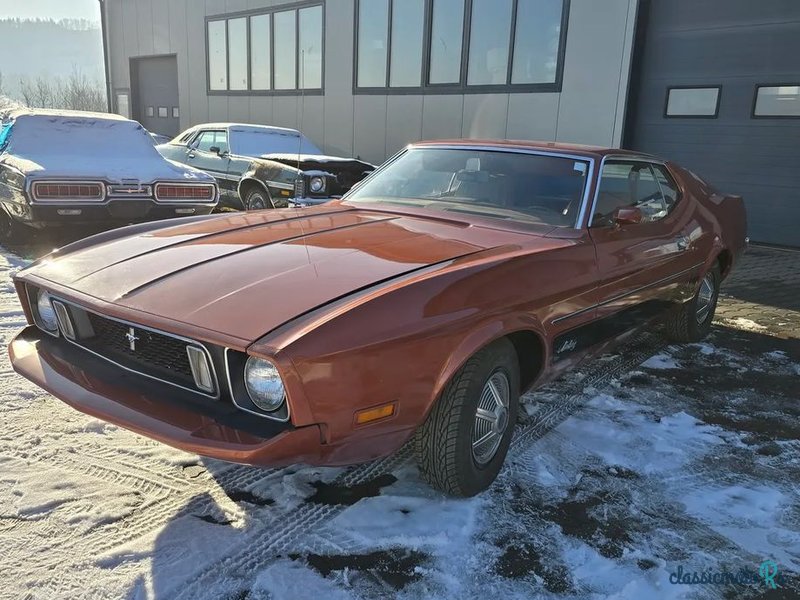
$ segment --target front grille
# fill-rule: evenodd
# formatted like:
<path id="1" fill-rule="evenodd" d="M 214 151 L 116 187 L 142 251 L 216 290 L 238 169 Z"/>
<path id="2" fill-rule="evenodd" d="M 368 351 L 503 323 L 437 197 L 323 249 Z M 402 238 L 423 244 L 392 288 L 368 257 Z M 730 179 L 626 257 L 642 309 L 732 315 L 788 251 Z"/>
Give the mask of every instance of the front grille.
<path id="1" fill-rule="evenodd" d="M 73 305 L 69 307 L 74 322 L 88 325 L 88 327 L 79 325 L 75 342 L 102 357 L 130 370 L 179 386 L 206 394 L 206 392 L 197 388 L 192 372 L 187 352 L 187 346 L 195 346 L 206 352 L 200 344 L 98 315 Z"/>
<path id="2" fill-rule="evenodd" d="M 294 181 L 294 198 L 305 198 L 305 182 L 303 178 L 299 177 Z"/>

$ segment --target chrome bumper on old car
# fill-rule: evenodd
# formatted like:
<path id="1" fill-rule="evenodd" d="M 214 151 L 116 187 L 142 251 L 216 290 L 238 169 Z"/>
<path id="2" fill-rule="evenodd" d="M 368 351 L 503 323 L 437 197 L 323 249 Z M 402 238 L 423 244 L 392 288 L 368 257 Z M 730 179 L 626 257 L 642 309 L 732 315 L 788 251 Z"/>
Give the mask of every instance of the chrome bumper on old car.
<path id="1" fill-rule="evenodd" d="M 276 466 L 300 462 L 320 464 L 322 452 L 320 429 L 317 425 L 295 427 L 290 423 L 258 418 L 237 408 L 230 400 L 226 388 L 221 386 L 218 398 L 202 394 L 163 378 L 143 376 L 143 372 L 124 367 L 64 338 L 49 335 L 33 325 L 23 330 L 10 344 L 9 353 L 14 370 L 71 406 L 85 413 L 110 422 L 183 450 L 219 459 L 248 464 Z M 186 373 L 175 375 L 186 379 Z"/>
<path id="2" fill-rule="evenodd" d="M 12 364 L 16 371 L 77 409 L 183 449 L 222 459 L 253 464 L 279 464 L 282 460 L 318 462 L 320 454 L 320 433 L 317 425 L 296 428 L 289 422 L 288 400 L 284 398 L 284 408 L 269 414 L 261 412 L 250 401 L 243 387 L 243 369 L 247 354 L 98 313 L 34 285 L 17 284 L 32 324 L 13 340 L 9 348 Z"/>
<path id="3" fill-rule="evenodd" d="M 106 203 L 94 205 L 65 203 L 59 205 L 47 204 L 19 204 L 7 205 L 10 216 L 20 222 L 35 227 L 116 222 L 125 223 L 165 219 L 184 216 L 204 215 L 209 214 L 215 209 L 217 203 L 184 203 L 178 204 L 160 203 L 153 200 L 128 200 L 113 200 Z"/>

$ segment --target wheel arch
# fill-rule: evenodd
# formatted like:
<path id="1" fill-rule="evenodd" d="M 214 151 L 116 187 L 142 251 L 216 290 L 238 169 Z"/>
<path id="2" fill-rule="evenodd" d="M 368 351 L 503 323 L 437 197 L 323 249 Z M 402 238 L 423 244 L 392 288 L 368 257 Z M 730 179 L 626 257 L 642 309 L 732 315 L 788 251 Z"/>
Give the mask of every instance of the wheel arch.
<path id="1" fill-rule="evenodd" d="M 544 372 L 546 363 L 546 350 L 545 337 L 542 327 L 528 318 L 521 317 L 508 322 L 492 322 L 470 333 L 450 355 L 436 380 L 427 413 L 439 397 L 445 386 L 465 363 L 475 354 L 484 348 L 501 339 L 508 339 L 512 344 L 516 352 L 520 376 L 520 394 L 530 389 Z"/>
<path id="2" fill-rule="evenodd" d="M 733 265 L 733 255 L 730 250 L 726 248 L 722 248 L 717 255 L 716 261 L 719 265 L 722 278 L 726 278 L 730 271 Z"/>
<path id="3" fill-rule="evenodd" d="M 254 189 L 258 189 L 266 193 L 267 199 L 272 205 L 273 209 L 275 205 L 271 194 L 267 186 L 259 180 L 253 177 L 246 176 L 239 182 L 238 189 L 239 197 L 245 210 L 247 209 L 246 200 L 246 195 Z"/>

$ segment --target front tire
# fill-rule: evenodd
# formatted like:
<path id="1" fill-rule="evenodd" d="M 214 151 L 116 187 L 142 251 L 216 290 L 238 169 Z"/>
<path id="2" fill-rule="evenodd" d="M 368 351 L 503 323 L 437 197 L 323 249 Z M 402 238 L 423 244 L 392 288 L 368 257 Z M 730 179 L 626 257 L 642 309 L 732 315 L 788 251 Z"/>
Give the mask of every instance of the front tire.
<path id="1" fill-rule="evenodd" d="M 718 300 L 721 277 L 719 265 L 715 264 L 704 276 L 694 297 L 689 301 L 677 307 L 668 314 L 665 325 L 667 337 L 671 340 L 683 343 L 698 342 L 706 337 L 710 331 Z"/>
<path id="2" fill-rule="evenodd" d="M 268 192 L 258 187 L 253 187 L 246 193 L 245 200 L 245 209 L 248 211 L 262 210 L 274 208 L 274 205 Z"/>
<path id="3" fill-rule="evenodd" d="M 433 487 L 450 495 L 468 497 L 487 489 L 497 476 L 504 462 L 511 440 L 518 413 L 520 378 L 516 351 L 509 340 L 501 339 L 480 350 L 464 364 L 445 387 L 424 424 L 418 430 L 415 437 L 415 450 L 421 475 Z"/>

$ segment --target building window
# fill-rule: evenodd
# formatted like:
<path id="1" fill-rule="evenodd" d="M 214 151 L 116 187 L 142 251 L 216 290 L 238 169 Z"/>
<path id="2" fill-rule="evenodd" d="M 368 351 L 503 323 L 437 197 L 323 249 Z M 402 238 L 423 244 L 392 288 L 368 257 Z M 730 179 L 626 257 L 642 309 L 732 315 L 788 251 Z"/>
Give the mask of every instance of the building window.
<path id="1" fill-rule="evenodd" d="M 513 61 L 511 84 L 528 84 L 551 83 L 556 82 L 559 47 L 561 35 L 561 22 L 562 0 L 518 0 L 515 22 Z"/>
<path id="2" fill-rule="evenodd" d="M 316 6 L 298 10 L 299 20 L 299 71 L 300 75 L 299 88 L 304 89 L 322 89 L 322 71 L 323 15 L 322 6 Z"/>
<path id="3" fill-rule="evenodd" d="M 428 92 L 459 93 L 505 91 L 559 91 L 570 0 L 357 0 L 356 15 L 357 21 L 356 34 L 357 56 L 355 93 Z"/>
<path id="4" fill-rule="evenodd" d="M 358 4 L 358 53 L 357 86 L 363 88 L 377 88 L 386 86 L 388 48 L 388 28 L 389 0 L 360 0 Z"/>
<path id="5" fill-rule="evenodd" d="M 665 110 L 665 117 L 690 118 L 716 118 L 718 114 L 721 91 L 721 86 L 710 86 L 708 87 L 675 87 L 667 89 L 667 96 Z"/>
<path id="6" fill-rule="evenodd" d="M 391 22 L 392 26 L 390 76 L 389 87 L 420 87 L 422 79 L 423 44 L 424 34 L 424 0 L 395 0 L 392 4 L 392 13 Z"/>
<path id="7" fill-rule="evenodd" d="M 276 90 L 288 90 L 297 88 L 296 73 L 296 54 L 297 50 L 296 35 L 296 11 L 285 11 L 274 14 L 274 54 L 275 58 L 274 73 L 274 85 Z"/>
<path id="8" fill-rule="evenodd" d="M 251 89 L 261 91 L 270 90 L 272 86 L 271 81 L 271 16 L 267 14 L 250 17 L 250 54 L 251 76 Z"/>
<path id="9" fill-rule="evenodd" d="M 467 85 L 486 85 L 506 83 L 509 57 L 509 44 L 513 7 L 513 0 L 472 0 L 472 11 L 469 44 L 469 63 Z"/>
<path id="10" fill-rule="evenodd" d="M 756 91 L 753 108 L 753 116 L 763 118 L 800 118 L 800 84 L 789 84 L 787 85 L 774 85 L 768 86 L 762 85 L 756 86 Z"/>
<path id="11" fill-rule="evenodd" d="M 208 54 L 209 76 L 209 88 L 212 90 L 228 90 L 227 69 L 227 29 L 225 21 L 214 21 L 208 23 Z"/>
<path id="12" fill-rule="evenodd" d="M 236 15 L 229 18 L 212 16 L 207 22 L 208 90 L 212 93 L 259 95 L 263 94 L 294 93 L 299 89 L 321 93 L 323 85 L 323 6 L 319 4 L 288 10 L 259 11 L 255 14 Z"/>
<path id="13" fill-rule="evenodd" d="M 428 83 L 432 85 L 443 84 L 458 84 L 460 79 L 462 56 L 462 47 L 464 27 L 464 0 L 434 0 L 432 8 L 430 51 L 430 61 Z"/>
<path id="14" fill-rule="evenodd" d="M 247 61 L 248 45 L 248 30 L 246 18 L 232 19 L 228 21 L 228 68 L 229 90 L 247 90 L 249 86 L 248 81 L 248 65 Z"/>

